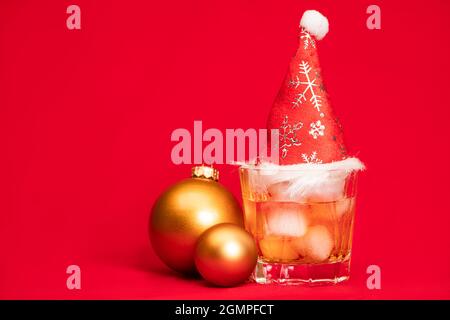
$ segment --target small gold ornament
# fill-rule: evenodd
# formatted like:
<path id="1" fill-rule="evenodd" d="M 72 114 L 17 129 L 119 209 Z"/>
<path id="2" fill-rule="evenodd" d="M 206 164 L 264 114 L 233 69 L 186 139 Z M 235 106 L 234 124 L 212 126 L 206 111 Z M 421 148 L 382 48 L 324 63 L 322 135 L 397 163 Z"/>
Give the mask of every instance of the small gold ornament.
<path id="1" fill-rule="evenodd" d="M 210 228 L 202 234 L 198 241 L 195 253 L 195 264 L 202 277 L 211 283 L 220 286 L 233 286 L 241 283 L 247 280 L 255 268 L 257 257 L 257 249 L 253 237 L 241 227 L 234 224 L 224 223 Z"/>
<path id="2" fill-rule="evenodd" d="M 240 206 L 234 197 L 225 187 L 218 183 L 218 170 L 211 167 L 197 166 L 192 169 L 192 177 L 181 181 L 172 186 L 159 197 L 153 207 L 149 227 L 150 239 L 155 252 L 166 265 L 179 272 L 187 274 L 195 272 L 194 255 L 195 247 L 198 237 L 207 229 L 217 224 L 227 222 L 243 226 L 243 216 Z"/>

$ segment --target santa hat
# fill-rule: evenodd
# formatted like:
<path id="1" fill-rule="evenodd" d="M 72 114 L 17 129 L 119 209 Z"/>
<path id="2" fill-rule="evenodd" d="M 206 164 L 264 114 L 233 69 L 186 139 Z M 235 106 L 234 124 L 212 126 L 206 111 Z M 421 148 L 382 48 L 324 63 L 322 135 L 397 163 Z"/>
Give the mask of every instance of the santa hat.
<path id="1" fill-rule="evenodd" d="M 333 167 L 339 168 L 339 162 L 349 158 L 343 140 L 342 129 L 334 114 L 328 99 L 327 93 L 322 80 L 317 49 L 318 41 L 324 38 L 330 28 L 327 18 L 317 11 L 309 10 L 304 12 L 300 22 L 299 46 L 295 55 L 291 60 L 287 75 L 272 107 L 268 120 L 268 129 L 278 129 L 280 134 L 279 139 L 280 157 L 279 161 L 280 165 L 311 164 L 321 164 L 334 163 Z M 354 169 L 361 169 L 361 163 L 353 160 Z M 349 161 L 342 163 L 348 169 Z"/>
<path id="2" fill-rule="evenodd" d="M 299 46 L 289 65 L 289 70 L 270 112 L 268 120 L 268 129 L 279 129 L 279 165 L 268 163 L 263 163 L 258 166 L 265 169 L 254 177 L 256 185 L 266 185 L 285 181 L 289 182 L 287 191 L 294 197 L 307 193 L 321 192 L 330 182 L 340 184 L 349 172 L 364 169 L 364 165 L 356 157 L 349 157 L 343 139 L 342 129 L 333 112 L 322 80 L 317 49 L 319 40 L 323 39 L 328 32 L 329 26 L 328 19 L 320 13 L 314 10 L 309 10 L 304 12 L 300 22 Z"/>

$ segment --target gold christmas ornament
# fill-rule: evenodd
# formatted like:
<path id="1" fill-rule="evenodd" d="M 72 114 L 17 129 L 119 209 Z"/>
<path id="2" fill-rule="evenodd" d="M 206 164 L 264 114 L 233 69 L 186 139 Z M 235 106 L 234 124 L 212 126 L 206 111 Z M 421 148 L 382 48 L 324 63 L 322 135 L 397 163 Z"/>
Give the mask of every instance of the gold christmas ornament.
<path id="1" fill-rule="evenodd" d="M 211 167 L 197 166 L 192 169 L 192 177 L 181 181 L 170 187 L 158 198 L 153 207 L 149 227 L 150 239 L 155 252 L 166 265 L 179 272 L 187 274 L 195 272 L 194 253 L 197 240 L 204 231 L 213 226 L 220 223 L 233 223 L 243 227 L 243 216 L 240 206 L 232 194 L 218 182 L 219 171 Z"/>
<path id="2" fill-rule="evenodd" d="M 202 277 L 211 283 L 220 286 L 233 286 L 241 283 L 247 280 L 255 268 L 257 257 L 257 249 L 253 237 L 241 227 L 235 224 L 223 223 L 210 228 L 202 234 L 197 243 L 195 254 L 195 264 Z"/>

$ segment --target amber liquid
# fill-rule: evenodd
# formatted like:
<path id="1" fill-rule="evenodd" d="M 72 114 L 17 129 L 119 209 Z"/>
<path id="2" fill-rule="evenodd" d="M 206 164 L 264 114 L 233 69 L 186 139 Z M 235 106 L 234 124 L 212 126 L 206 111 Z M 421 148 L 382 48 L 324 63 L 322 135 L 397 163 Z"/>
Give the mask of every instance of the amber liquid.
<path id="1" fill-rule="evenodd" d="M 305 202 L 273 201 L 268 197 L 254 197 L 250 196 L 244 198 L 245 227 L 253 236 L 257 243 L 260 258 L 267 262 L 297 264 L 310 264 L 331 263 L 344 261 L 350 257 L 355 205 L 355 198 L 345 198 L 330 202 Z"/>

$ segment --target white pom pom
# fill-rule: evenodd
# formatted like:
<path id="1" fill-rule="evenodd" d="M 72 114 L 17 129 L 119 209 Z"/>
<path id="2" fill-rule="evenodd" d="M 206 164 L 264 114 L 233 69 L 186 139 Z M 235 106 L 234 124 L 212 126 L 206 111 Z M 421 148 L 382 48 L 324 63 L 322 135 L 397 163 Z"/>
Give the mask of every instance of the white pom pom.
<path id="1" fill-rule="evenodd" d="M 300 26 L 302 27 L 311 34 L 315 36 L 317 40 L 323 39 L 329 30 L 329 24 L 328 19 L 319 12 L 315 10 L 306 10 L 303 15 L 300 22 Z"/>

